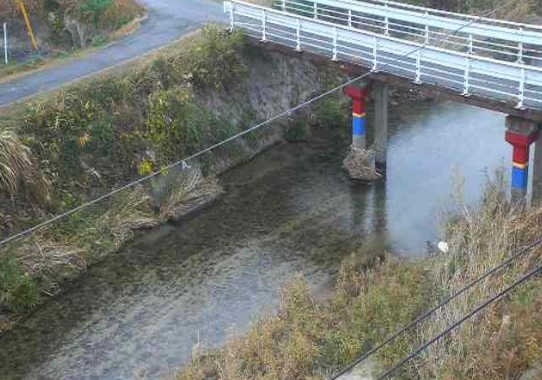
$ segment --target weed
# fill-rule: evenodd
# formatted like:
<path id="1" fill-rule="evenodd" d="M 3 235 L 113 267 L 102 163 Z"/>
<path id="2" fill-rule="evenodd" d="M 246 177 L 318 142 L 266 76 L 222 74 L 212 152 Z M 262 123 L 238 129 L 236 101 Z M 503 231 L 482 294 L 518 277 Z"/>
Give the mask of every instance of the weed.
<path id="1" fill-rule="evenodd" d="M 38 292 L 37 285 L 34 279 L 31 278 L 29 274 L 23 270 L 17 260 L 12 256 L 0 256 L 0 310 L 5 309 L 12 311 L 19 312 L 34 306 L 37 300 Z"/>

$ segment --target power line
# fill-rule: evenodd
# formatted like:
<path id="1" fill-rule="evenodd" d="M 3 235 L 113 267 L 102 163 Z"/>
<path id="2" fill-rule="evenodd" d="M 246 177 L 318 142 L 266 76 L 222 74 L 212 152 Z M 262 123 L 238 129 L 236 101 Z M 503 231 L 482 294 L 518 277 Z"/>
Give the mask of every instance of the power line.
<path id="1" fill-rule="evenodd" d="M 498 272 L 507 267 L 517 259 L 542 243 L 542 237 L 540 237 L 525 247 L 524 247 L 495 267 L 491 269 L 478 278 L 474 280 L 455 293 L 447 297 L 437 305 L 423 313 L 422 315 L 397 331 L 390 336 L 384 341 L 380 343 L 367 352 L 336 374 L 332 376 L 329 380 L 335 380 L 349 371 L 385 346 L 393 342 L 401 335 L 426 319 L 458 297 L 477 285 L 490 276 Z"/>
<path id="2" fill-rule="evenodd" d="M 289 116 L 293 112 L 305 107 L 352 84 L 369 76 L 375 71 L 370 71 L 362 75 L 346 82 L 292 108 L 276 115 L 246 130 L 236 134 L 224 140 L 176 162 L 172 163 L 149 175 L 145 176 L 83 204 L 49 219 L 32 227 L 22 231 L 0 241 L 0 246 L 22 237 L 30 234 L 44 227 L 113 196 L 123 191 L 133 187 L 175 167 L 184 164 L 188 161 L 196 158 L 234 140 L 254 131 L 268 125 L 272 122 L 285 116 Z M 426 41 L 425 43 L 409 52 L 394 59 L 382 65 L 377 71 L 379 71 L 423 49 L 429 45 Z M 449 37 L 481 19 L 484 16 L 477 16 L 457 29 L 443 36 L 438 42 L 443 42 Z M 502 5 L 494 9 L 485 16 L 486 17 L 504 8 L 509 3 L 503 3 Z"/>
<path id="3" fill-rule="evenodd" d="M 377 380 L 384 380 L 394 373 L 405 364 L 417 356 L 430 346 L 448 334 L 456 328 L 475 315 L 485 308 L 501 298 L 519 285 L 527 281 L 542 271 L 542 264 L 520 278 L 511 285 L 499 293 L 484 302 L 471 312 L 425 343 L 421 345 L 392 368 L 377 378 Z"/>

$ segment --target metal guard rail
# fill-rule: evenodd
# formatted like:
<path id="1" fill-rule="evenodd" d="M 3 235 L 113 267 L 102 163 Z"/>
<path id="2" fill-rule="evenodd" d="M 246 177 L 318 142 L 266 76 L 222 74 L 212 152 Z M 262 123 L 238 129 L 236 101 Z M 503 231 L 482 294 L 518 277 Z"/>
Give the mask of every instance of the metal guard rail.
<path id="1" fill-rule="evenodd" d="M 409 10 L 423 14 L 441 16 L 448 19 L 458 19 L 462 21 L 474 21 L 485 24 L 496 26 L 501 26 L 507 28 L 515 29 L 519 30 L 521 28 L 528 30 L 535 30 L 542 31 L 542 25 L 538 25 L 509 21 L 486 17 L 453 12 L 415 5 L 388 0 L 338 0 L 347 6 L 354 5 L 359 5 L 363 3 L 367 3 L 375 5 L 381 5 L 387 7 L 392 7 L 398 9 Z M 318 3 L 318 0 L 307 0 L 307 2 Z M 277 5 L 284 1 L 282 0 L 276 0 Z"/>
<path id="2" fill-rule="evenodd" d="M 239 1 L 233 0 L 224 3 L 224 8 L 230 17 L 230 29 L 241 28 L 249 35 L 265 41 L 270 41 L 293 48 L 299 51 L 304 50 L 367 67 L 374 71 L 381 71 L 412 80 L 416 83 L 428 83 L 456 91 L 466 96 L 473 95 L 514 104 L 517 108 L 542 110 L 542 68 L 485 57 L 475 56 L 470 54 L 427 45 L 417 42 L 370 32 Z M 412 54 L 415 49 L 419 50 Z"/>
<path id="3" fill-rule="evenodd" d="M 459 50 L 466 51 L 471 54 L 492 55 L 498 54 L 507 56 L 508 60 L 520 62 L 527 61 L 532 64 L 542 66 L 542 26 L 523 24 L 457 14 L 384 1 L 322 0 L 275 0 L 275 7 L 281 10 L 299 14 L 305 16 L 360 29 L 365 28 L 375 32 L 402 37 L 406 35 L 423 38 L 429 44 L 439 38 L 432 38 L 432 34 L 440 35 L 462 28 L 460 32 L 454 33 L 453 42 Z"/>

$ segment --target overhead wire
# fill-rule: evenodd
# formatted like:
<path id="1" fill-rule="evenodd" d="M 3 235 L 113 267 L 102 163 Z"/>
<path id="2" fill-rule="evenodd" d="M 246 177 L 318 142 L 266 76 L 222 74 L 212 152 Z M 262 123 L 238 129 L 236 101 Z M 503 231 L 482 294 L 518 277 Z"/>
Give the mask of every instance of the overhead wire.
<path id="1" fill-rule="evenodd" d="M 542 244 L 542 237 L 538 238 L 512 255 L 507 259 L 503 261 L 498 265 L 489 270 L 479 277 L 469 283 L 458 291 L 448 296 L 438 304 L 425 312 L 420 316 L 397 331 L 365 353 L 340 371 L 328 379 L 330 380 L 335 380 L 352 370 L 352 369 L 383 348 L 397 339 L 401 335 L 425 320 L 435 313 L 437 311 L 445 306 L 492 275 L 506 268 L 519 258 L 533 249 Z"/>
<path id="2" fill-rule="evenodd" d="M 22 231 L 0 240 L 0 246 L 30 234 L 47 226 L 57 221 L 89 207 L 159 175 L 172 169 L 180 165 L 186 165 L 186 162 L 218 148 L 228 143 L 254 131 L 266 126 L 280 118 L 291 115 L 294 112 L 330 95 L 375 73 L 374 69 L 364 74 L 348 81 L 308 100 L 296 106 L 278 114 L 241 132 L 235 134 L 224 140 L 168 165 L 155 172 L 140 178 L 78 206 Z M 377 72 L 427 47 L 427 41 L 421 45 L 402 55 L 379 66 Z M 475 18 L 441 38 L 442 41 L 479 20 L 485 16 L 476 16 Z M 492 10 L 490 14 L 498 11 L 508 5 L 507 3 Z"/>
<path id="3" fill-rule="evenodd" d="M 468 320 L 490 305 L 503 297 L 518 286 L 529 280 L 536 275 L 542 272 L 542 265 L 539 265 L 532 270 L 521 277 L 512 284 L 497 294 L 488 299 L 473 310 L 451 325 L 428 341 L 421 345 L 391 368 L 377 378 L 377 380 L 383 380 L 387 379 L 405 364 L 419 355 L 426 349 L 441 339 Z"/>

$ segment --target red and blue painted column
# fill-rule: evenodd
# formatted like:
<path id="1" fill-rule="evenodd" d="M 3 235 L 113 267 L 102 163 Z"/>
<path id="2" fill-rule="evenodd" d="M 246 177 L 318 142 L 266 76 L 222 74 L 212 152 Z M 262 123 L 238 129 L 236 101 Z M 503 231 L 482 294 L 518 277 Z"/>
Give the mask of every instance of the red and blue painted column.
<path id="1" fill-rule="evenodd" d="M 368 89 L 364 86 L 348 86 L 345 91 L 346 95 L 352 99 L 353 108 L 352 119 L 353 126 L 352 137 L 352 147 L 360 149 L 365 149 L 367 144 L 366 134 L 367 126 L 366 103 L 367 103 Z"/>
<path id="2" fill-rule="evenodd" d="M 512 186 L 512 198 L 517 200 L 525 197 L 528 190 L 530 145 L 538 139 L 538 125 L 530 121 L 510 116 L 506 119 L 507 130 L 505 136 L 505 140 L 513 146 L 513 162 L 511 186 Z"/>

